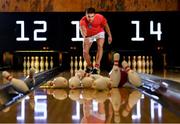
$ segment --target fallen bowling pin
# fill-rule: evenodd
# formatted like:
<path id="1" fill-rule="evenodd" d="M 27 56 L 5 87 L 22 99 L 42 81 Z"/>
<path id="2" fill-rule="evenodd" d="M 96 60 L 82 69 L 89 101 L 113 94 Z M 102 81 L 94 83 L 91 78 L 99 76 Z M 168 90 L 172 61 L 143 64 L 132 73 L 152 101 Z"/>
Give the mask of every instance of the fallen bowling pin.
<path id="1" fill-rule="evenodd" d="M 109 86 L 106 79 L 104 77 L 100 77 L 102 78 L 99 78 L 95 80 L 94 81 L 92 85 L 92 89 L 93 88 L 97 90 L 105 90 L 109 88 Z"/>
<path id="2" fill-rule="evenodd" d="M 80 79 L 76 76 L 74 76 L 70 78 L 69 81 L 69 88 L 73 89 L 78 88 L 82 87 L 81 86 Z"/>
<path id="3" fill-rule="evenodd" d="M 29 71 L 29 75 L 25 78 L 24 82 L 25 82 L 29 89 L 33 88 L 35 85 L 35 80 L 34 75 L 36 70 L 33 68 L 32 67 Z"/>
<path id="4" fill-rule="evenodd" d="M 130 83 L 137 87 L 141 86 L 142 84 L 140 76 L 133 70 L 129 67 L 128 63 L 124 60 L 122 63 L 122 67 L 124 68 L 128 75 L 128 79 Z"/>
<path id="5" fill-rule="evenodd" d="M 83 79 L 81 78 L 86 77 L 87 73 L 83 70 L 78 70 L 75 72 L 75 77 L 76 75 L 79 79 Z"/>
<path id="6" fill-rule="evenodd" d="M 121 71 L 120 73 L 119 62 L 120 57 L 119 53 L 115 53 L 113 58 L 114 64 L 110 72 L 109 73 L 110 78 L 112 81 L 112 87 L 115 87 L 113 88 L 118 87 L 119 83 L 121 79 L 121 73 L 120 75 Z"/>
<path id="7" fill-rule="evenodd" d="M 94 80 L 92 79 L 94 78 L 88 77 L 84 77 L 81 81 L 82 87 L 85 88 L 91 88 Z"/>
<path id="8" fill-rule="evenodd" d="M 19 79 L 13 78 L 13 77 L 9 72 L 5 71 L 3 71 L 2 74 L 3 77 L 7 80 L 11 82 L 14 88 L 18 91 L 22 93 L 25 93 L 29 91 L 29 89 L 25 82 Z"/>
<path id="9" fill-rule="evenodd" d="M 68 82 L 66 78 L 62 77 L 58 77 L 54 78 L 54 80 L 52 82 L 52 86 L 55 88 L 67 88 L 68 86 Z"/>

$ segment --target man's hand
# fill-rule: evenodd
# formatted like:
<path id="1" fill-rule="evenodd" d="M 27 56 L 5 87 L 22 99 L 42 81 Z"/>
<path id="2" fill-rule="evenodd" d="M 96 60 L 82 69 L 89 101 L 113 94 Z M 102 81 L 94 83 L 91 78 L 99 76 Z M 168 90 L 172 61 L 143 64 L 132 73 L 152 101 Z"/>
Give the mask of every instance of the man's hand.
<path id="1" fill-rule="evenodd" d="M 108 36 L 108 44 L 111 44 L 112 42 L 112 36 Z"/>

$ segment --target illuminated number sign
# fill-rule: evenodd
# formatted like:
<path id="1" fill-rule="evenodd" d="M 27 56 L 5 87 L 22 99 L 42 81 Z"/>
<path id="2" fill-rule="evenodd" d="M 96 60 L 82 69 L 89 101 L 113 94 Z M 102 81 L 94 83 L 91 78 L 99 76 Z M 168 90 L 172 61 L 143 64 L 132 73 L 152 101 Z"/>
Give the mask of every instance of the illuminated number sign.
<path id="1" fill-rule="evenodd" d="M 33 36 L 34 41 L 45 41 L 48 39 L 45 37 L 38 37 L 38 34 L 41 33 L 45 33 L 47 30 L 47 22 L 45 21 L 34 21 L 34 23 L 33 21 L 34 25 L 42 25 L 43 26 L 42 29 L 34 29 Z M 18 24 L 22 27 L 21 28 L 20 32 L 21 30 L 20 35 L 21 33 L 20 37 L 18 37 L 17 36 L 16 41 L 29 41 L 30 40 L 29 37 L 28 38 L 25 34 L 25 22 L 22 20 L 18 20 L 20 21 L 16 21 L 16 24 Z"/>
<path id="2" fill-rule="evenodd" d="M 161 39 L 161 33 L 162 35 L 161 28 L 161 23 L 157 23 L 157 30 L 154 30 L 154 22 L 152 21 L 150 21 L 150 34 L 153 35 L 157 35 L 157 40 L 160 41 Z M 131 24 L 135 24 L 136 26 L 136 33 L 135 37 L 133 37 L 132 36 L 131 41 L 144 41 L 144 37 L 141 37 L 140 34 L 140 21 L 136 21 L 138 20 L 134 21 L 131 21 Z"/>

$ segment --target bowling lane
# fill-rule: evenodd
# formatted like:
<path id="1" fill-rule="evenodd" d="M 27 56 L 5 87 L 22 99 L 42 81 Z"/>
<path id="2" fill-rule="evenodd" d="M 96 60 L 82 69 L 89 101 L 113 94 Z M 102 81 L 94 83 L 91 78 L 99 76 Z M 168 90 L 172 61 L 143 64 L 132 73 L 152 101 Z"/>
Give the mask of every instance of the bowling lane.
<path id="1" fill-rule="evenodd" d="M 38 88 L 33 92 L 24 98 L 20 100 L 14 104 L 0 112 L 1 120 L 0 118 L 0 123 L 82 123 L 80 122 L 89 123 L 99 123 L 103 122 L 112 123 L 116 122 L 127 123 L 176 123 L 180 122 L 179 116 L 172 112 L 166 107 L 163 106 L 155 100 L 151 98 L 147 95 L 143 93 L 136 89 L 126 86 L 126 87 L 108 90 L 109 91 L 98 91 L 90 89 L 78 89 L 74 90 L 62 89 L 42 89 Z M 63 71 L 56 76 L 62 76 L 68 79 L 73 75 L 69 71 Z M 22 72 L 12 71 L 15 77 L 20 77 L 24 74 Z M 104 71 L 101 75 L 106 75 L 109 73 Z"/>

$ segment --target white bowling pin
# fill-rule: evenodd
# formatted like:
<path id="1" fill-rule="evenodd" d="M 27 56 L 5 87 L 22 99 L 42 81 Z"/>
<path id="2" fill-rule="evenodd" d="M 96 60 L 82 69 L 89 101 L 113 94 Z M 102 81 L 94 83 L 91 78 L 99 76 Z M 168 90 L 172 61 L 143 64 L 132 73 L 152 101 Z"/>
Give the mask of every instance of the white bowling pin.
<path id="1" fill-rule="evenodd" d="M 35 85 L 35 80 L 34 75 L 36 70 L 33 68 L 32 67 L 29 71 L 29 75 L 25 78 L 24 82 L 25 82 L 29 89 L 33 88 Z"/>
<path id="2" fill-rule="evenodd" d="M 80 81 L 80 79 L 76 76 L 74 76 L 70 78 L 69 81 L 69 88 L 73 89 L 78 88 L 80 88 L 80 84 L 81 86 Z"/>
<path id="3" fill-rule="evenodd" d="M 55 88 L 67 88 L 68 86 L 68 82 L 66 78 L 60 76 L 60 77 L 53 78 L 55 79 L 52 81 L 54 89 Z"/>
<path id="4" fill-rule="evenodd" d="M 94 78 L 88 77 L 84 77 L 81 81 L 82 87 L 85 88 L 91 88 L 94 80 L 92 79 Z"/>
<path id="5" fill-rule="evenodd" d="M 99 90 L 105 90 L 109 88 L 108 85 L 107 80 L 103 77 L 101 77 L 95 80 L 94 81 L 92 85 L 92 88 Z"/>
<path id="6" fill-rule="evenodd" d="M 13 78 L 13 77 L 9 72 L 5 71 L 3 71 L 2 74 L 3 77 L 7 79 L 6 80 L 10 81 L 15 89 L 20 92 L 25 93 L 29 91 L 29 89 L 27 85 L 26 86 L 25 82 L 19 79 Z"/>
<path id="7" fill-rule="evenodd" d="M 120 75 L 121 76 L 120 72 L 121 74 L 119 66 L 119 61 L 120 57 L 119 53 L 115 53 L 114 56 L 114 63 L 113 67 L 110 72 L 109 74 L 110 78 L 112 81 L 112 87 L 118 87 L 119 83 L 121 79 Z"/>
<path id="8" fill-rule="evenodd" d="M 80 79 L 81 79 L 86 76 L 87 73 L 83 70 L 79 69 L 81 70 L 77 70 L 75 73 L 75 77 L 76 76 Z"/>
<path id="9" fill-rule="evenodd" d="M 129 67 L 127 62 L 125 61 L 122 62 L 122 67 L 124 68 L 128 75 L 128 79 L 130 83 L 131 83 L 135 86 L 138 87 L 142 85 L 140 76 L 133 70 Z"/>

